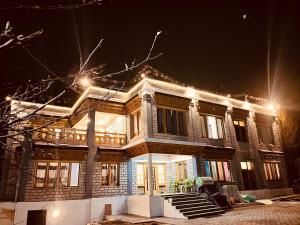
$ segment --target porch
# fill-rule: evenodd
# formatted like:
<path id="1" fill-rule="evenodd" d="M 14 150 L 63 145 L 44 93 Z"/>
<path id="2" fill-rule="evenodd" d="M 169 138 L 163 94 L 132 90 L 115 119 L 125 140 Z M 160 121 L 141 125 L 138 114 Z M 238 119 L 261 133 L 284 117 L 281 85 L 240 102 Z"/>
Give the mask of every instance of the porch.
<path id="1" fill-rule="evenodd" d="M 129 194 L 136 195 L 161 195 L 169 193 L 173 193 L 181 191 L 189 185 L 188 182 L 197 177 L 197 168 L 195 156 L 187 155 L 159 154 L 160 153 L 148 153 L 133 158 L 128 161 Z"/>

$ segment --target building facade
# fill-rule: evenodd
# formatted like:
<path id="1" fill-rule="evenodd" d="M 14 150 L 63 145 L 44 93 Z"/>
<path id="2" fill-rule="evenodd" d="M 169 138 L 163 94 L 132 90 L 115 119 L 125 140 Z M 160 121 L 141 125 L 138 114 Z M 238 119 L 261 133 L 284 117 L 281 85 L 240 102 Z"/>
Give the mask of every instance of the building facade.
<path id="1" fill-rule="evenodd" d="M 288 186 L 284 153 L 282 147 L 278 121 L 274 110 L 264 106 L 199 90 L 172 82 L 159 72 L 149 66 L 138 72 L 136 84 L 127 91 L 116 92 L 108 89 L 97 87 L 88 87 L 72 108 L 50 105 L 39 111 L 38 116 L 28 121 L 30 128 L 39 128 L 55 118 L 55 122 L 33 132 L 29 138 L 24 140 L 25 154 L 15 142 L 9 144 L 16 153 L 8 156 L 12 162 L 20 163 L 27 168 L 28 173 L 23 173 L 11 166 L 2 186 L 5 200 L 13 200 L 17 197 L 20 202 L 34 202 L 72 200 L 137 195 L 157 195 L 179 191 L 180 184 L 199 176 L 211 176 L 219 185 L 234 184 L 241 190 L 280 189 Z M 22 102 L 28 112 L 39 105 L 35 103 Z M 12 109 L 16 102 L 12 101 Z"/>

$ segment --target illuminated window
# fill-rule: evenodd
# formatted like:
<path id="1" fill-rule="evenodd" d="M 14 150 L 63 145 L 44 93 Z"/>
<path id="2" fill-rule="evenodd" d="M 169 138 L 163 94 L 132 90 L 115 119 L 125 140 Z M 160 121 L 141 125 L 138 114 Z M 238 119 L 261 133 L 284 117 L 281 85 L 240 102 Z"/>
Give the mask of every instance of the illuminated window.
<path id="1" fill-rule="evenodd" d="M 140 133 L 140 111 L 138 111 L 130 115 L 130 138 L 132 138 L 139 135 Z"/>
<path id="2" fill-rule="evenodd" d="M 118 186 L 119 184 L 119 164 L 115 163 L 102 163 L 101 166 L 101 184 L 104 186 Z"/>
<path id="3" fill-rule="evenodd" d="M 249 161 L 244 161 L 246 162 L 240 162 L 241 166 L 241 169 L 244 170 L 253 170 L 253 162 Z"/>
<path id="4" fill-rule="evenodd" d="M 182 181 L 186 179 L 187 179 L 187 168 L 186 161 L 182 161 L 180 162 L 176 162 L 176 180 Z"/>
<path id="5" fill-rule="evenodd" d="M 165 183 L 165 178 L 164 165 L 160 165 L 156 166 L 158 167 L 158 184 L 160 185 L 164 185 Z"/>
<path id="6" fill-rule="evenodd" d="M 230 164 L 226 161 L 214 161 L 206 160 L 205 162 L 206 176 L 210 176 L 216 181 L 224 181 L 231 182 L 232 180 L 229 165 Z"/>
<path id="7" fill-rule="evenodd" d="M 47 167 L 47 163 L 45 162 L 39 162 L 37 163 L 36 178 L 37 176 L 36 183 L 36 187 L 45 187 L 45 183 Z"/>
<path id="8" fill-rule="evenodd" d="M 47 161 L 43 161 L 41 162 L 37 162 L 36 177 L 37 177 L 35 185 L 37 187 L 57 187 L 57 185 L 62 186 L 78 186 L 79 184 L 79 170 L 80 164 L 77 162 L 57 162 Z"/>
<path id="9" fill-rule="evenodd" d="M 137 185 L 139 186 L 143 186 L 144 184 L 144 178 L 145 180 L 144 175 L 144 166 L 141 164 L 137 164 Z"/>
<path id="10" fill-rule="evenodd" d="M 247 134 L 246 125 L 245 121 L 241 120 L 235 120 L 233 121 L 236 135 L 237 141 L 241 142 L 245 142 L 249 141 L 247 139 Z"/>
<path id="11" fill-rule="evenodd" d="M 186 113 L 185 111 L 174 110 L 170 109 L 158 108 L 157 111 L 157 118 L 158 132 L 161 133 L 166 133 L 175 135 L 186 136 L 187 134 Z"/>
<path id="12" fill-rule="evenodd" d="M 223 139 L 224 137 L 223 121 L 222 118 L 214 116 L 205 115 L 201 115 L 200 118 L 200 122 L 202 137 L 206 137 L 214 139 Z"/>
<path id="13" fill-rule="evenodd" d="M 58 162 L 50 162 L 49 165 L 48 183 L 48 186 L 51 187 L 56 187 L 57 183 L 58 173 Z"/>
<path id="14" fill-rule="evenodd" d="M 265 176 L 267 180 L 279 180 L 281 179 L 280 170 L 280 162 L 265 162 L 264 165 Z"/>

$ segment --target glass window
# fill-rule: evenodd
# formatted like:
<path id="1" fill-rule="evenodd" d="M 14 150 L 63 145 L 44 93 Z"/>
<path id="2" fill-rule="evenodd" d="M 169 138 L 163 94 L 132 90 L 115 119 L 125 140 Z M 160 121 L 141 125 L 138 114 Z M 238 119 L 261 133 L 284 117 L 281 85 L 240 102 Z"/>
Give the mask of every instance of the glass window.
<path id="1" fill-rule="evenodd" d="M 272 126 L 268 126 L 259 124 L 257 124 L 257 130 L 260 143 L 267 144 L 274 144 L 274 139 Z"/>
<path id="2" fill-rule="evenodd" d="M 204 116 L 200 116 L 200 121 L 202 137 L 206 137 L 214 139 L 223 139 L 224 137 L 223 121 L 222 118 L 211 116 L 205 115 L 207 116 L 202 115 Z M 206 121 L 206 126 L 205 123 L 205 119 Z"/>
<path id="3" fill-rule="evenodd" d="M 71 173 L 70 182 L 70 186 L 78 186 L 79 182 L 79 163 L 71 163 Z"/>
<path id="4" fill-rule="evenodd" d="M 160 165 L 156 166 L 158 167 L 158 181 L 159 185 L 164 185 L 165 183 L 165 178 L 164 165 Z"/>
<path id="5" fill-rule="evenodd" d="M 130 138 L 132 138 L 139 135 L 140 133 L 140 111 L 137 112 L 132 114 L 131 114 L 129 118 L 130 120 Z"/>
<path id="6" fill-rule="evenodd" d="M 115 163 L 102 163 L 101 168 L 102 168 L 101 173 L 101 184 L 104 186 L 115 186 L 119 185 L 119 164 Z"/>
<path id="7" fill-rule="evenodd" d="M 61 163 L 60 166 L 60 184 L 63 186 L 68 186 L 68 179 L 69 167 L 69 163 Z"/>
<path id="8" fill-rule="evenodd" d="M 58 162 L 50 162 L 49 165 L 48 183 L 48 187 L 55 187 L 57 186 L 58 170 Z"/>
<path id="9" fill-rule="evenodd" d="M 109 185 L 109 178 L 108 174 L 109 166 L 108 164 L 102 164 L 101 169 L 102 167 L 101 178 L 101 184 L 104 185 Z"/>
<path id="10" fill-rule="evenodd" d="M 277 180 L 281 179 L 280 170 L 280 162 L 265 162 L 264 164 L 265 176 L 267 180 Z"/>
<path id="11" fill-rule="evenodd" d="M 176 162 L 176 179 L 182 181 L 186 179 L 187 179 L 187 171 L 186 162 L 184 161 L 180 161 L 182 162 Z"/>
<path id="12" fill-rule="evenodd" d="M 216 118 L 212 116 L 207 116 L 207 124 L 208 136 L 209 138 L 218 139 L 218 131 L 216 123 Z"/>
<path id="13" fill-rule="evenodd" d="M 46 172 L 47 168 L 47 163 L 45 162 L 39 162 L 37 163 L 36 178 L 37 176 L 36 183 L 36 187 L 45 187 Z"/>
<path id="14" fill-rule="evenodd" d="M 236 136 L 237 141 L 242 142 L 246 142 L 248 141 L 247 136 L 246 124 L 245 121 L 241 120 L 234 120 L 234 125 Z"/>
<path id="15" fill-rule="evenodd" d="M 176 110 L 158 108 L 157 111 L 157 116 L 158 132 L 161 133 L 166 133 L 175 135 L 186 136 L 187 134 L 187 127 L 186 123 L 185 112 Z"/>
<path id="16" fill-rule="evenodd" d="M 206 176 L 210 176 L 216 181 L 224 181 L 231 182 L 232 180 L 230 171 L 229 167 L 229 163 L 226 161 L 212 161 L 206 160 L 205 162 Z"/>
<path id="17" fill-rule="evenodd" d="M 144 174 L 144 168 L 143 164 L 137 164 L 137 185 L 139 186 L 143 186 L 144 184 L 144 179 L 145 181 Z"/>
<path id="18" fill-rule="evenodd" d="M 110 185 L 114 186 L 118 185 L 118 164 L 110 164 Z"/>

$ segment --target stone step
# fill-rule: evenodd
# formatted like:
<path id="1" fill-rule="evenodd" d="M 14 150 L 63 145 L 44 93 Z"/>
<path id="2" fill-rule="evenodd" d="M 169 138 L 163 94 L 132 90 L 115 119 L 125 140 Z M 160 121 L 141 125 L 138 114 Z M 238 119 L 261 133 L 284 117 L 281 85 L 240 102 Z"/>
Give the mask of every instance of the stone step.
<path id="1" fill-rule="evenodd" d="M 207 201 L 208 202 L 203 202 L 191 203 L 176 205 L 176 207 L 175 205 L 176 209 L 181 209 L 194 207 L 203 206 L 210 206 L 214 205 L 212 203 Z"/>
<path id="2" fill-rule="evenodd" d="M 186 216 L 187 219 L 192 219 L 202 217 L 206 217 L 214 215 L 218 215 L 224 213 L 224 210 L 219 210 L 217 211 L 208 212 L 202 213 L 198 213 Z"/>
<path id="3" fill-rule="evenodd" d="M 197 203 L 201 203 L 208 202 L 207 200 L 203 199 L 197 199 L 187 200 L 183 199 L 179 201 L 172 201 L 172 205 L 176 206 L 177 205 L 188 204 Z"/>
<path id="4" fill-rule="evenodd" d="M 185 212 L 182 212 L 184 216 L 192 215 L 196 214 L 205 213 L 217 212 L 222 211 L 219 207 L 213 207 L 215 208 L 203 209 L 198 209 Z"/>
<path id="5" fill-rule="evenodd" d="M 196 210 L 205 209 L 215 209 L 216 207 L 215 205 L 209 204 L 211 205 L 206 205 L 196 206 L 184 208 L 179 209 L 182 213 Z"/>
<path id="6" fill-rule="evenodd" d="M 176 202 L 177 201 L 190 200 L 194 200 L 198 199 L 201 200 L 205 199 L 205 198 L 198 196 L 188 196 L 190 197 L 186 197 L 182 198 L 184 197 L 176 198 L 177 197 L 172 198 L 172 201 Z"/>
<path id="7" fill-rule="evenodd" d="M 180 198 L 191 197 L 195 197 L 200 195 L 196 193 L 195 194 L 191 193 L 192 194 L 180 194 L 166 195 L 162 195 L 160 196 L 166 198 L 164 199 L 175 198 Z"/>

